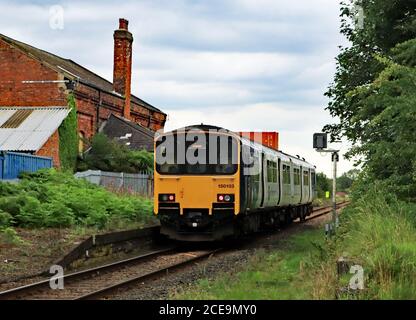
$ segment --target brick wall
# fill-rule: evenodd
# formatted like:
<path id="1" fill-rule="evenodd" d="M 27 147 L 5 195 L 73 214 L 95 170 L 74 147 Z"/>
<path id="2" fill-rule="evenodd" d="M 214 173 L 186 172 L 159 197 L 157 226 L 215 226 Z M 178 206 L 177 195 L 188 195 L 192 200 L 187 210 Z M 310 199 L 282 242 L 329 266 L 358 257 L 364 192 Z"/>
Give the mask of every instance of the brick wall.
<path id="1" fill-rule="evenodd" d="M 67 106 L 67 91 L 65 83 L 23 83 L 26 81 L 63 80 L 63 75 L 55 71 L 36 59 L 30 57 L 21 51 L 0 40 L 0 68 L 1 72 L 0 85 L 0 106 Z M 79 83 L 74 90 L 78 113 L 78 128 L 88 140 L 93 136 L 103 121 L 107 120 L 110 113 L 122 116 L 125 101 L 123 97 L 113 94 Z M 153 130 L 157 130 L 163 127 L 165 120 L 165 114 L 149 110 L 131 101 L 131 120 Z M 38 152 L 39 155 L 54 157 L 54 165 L 59 166 L 59 136 L 57 131 Z M 97 120 L 97 105 L 102 105 L 99 109 L 99 115 Z"/>
<path id="2" fill-rule="evenodd" d="M 84 132 L 86 138 L 91 138 L 104 121 L 106 121 L 111 113 L 121 116 L 123 116 L 124 98 L 118 95 L 104 92 L 81 83 L 78 83 L 74 91 L 75 95 L 78 112 L 78 124 L 79 130 Z M 165 115 L 158 112 L 154 112 L 131 101 L 131 120 L 153 130 L 157 130 L 164 127 Z M 97 122 L 97 108 L 100 104 L 98 120 Z"/>
<path id="3" fill-rule="evenodd" d="M 61 80 L 60 75 L 37 60 L 29 57 L 21 51 L 0 40 L 0 68 L 1 72 L 0 85 L 0 106 L 67 106 L 65 89 L 62 85 L 55 83 L 24 83 L 21 81 Z"/>
<path id="4" fill-rule="evenodd" d="M 36 155 L 48 157 L 52 157 L 53 159 L 53 163 L 54 167 L 60 168 L 59 144 L 59 134 L 58 129 L 48 140 L 36 153 Z"/>

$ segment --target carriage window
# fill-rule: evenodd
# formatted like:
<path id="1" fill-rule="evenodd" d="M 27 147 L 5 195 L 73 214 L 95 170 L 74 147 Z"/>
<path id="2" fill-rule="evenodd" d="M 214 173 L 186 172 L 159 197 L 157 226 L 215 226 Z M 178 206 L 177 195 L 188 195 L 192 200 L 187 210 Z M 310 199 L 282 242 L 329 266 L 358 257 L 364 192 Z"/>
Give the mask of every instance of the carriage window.
<path id="1" fill-rule="evenodd" d="M 289 184 L 290 186 L 291 182 L 290 171 L 290 166 L 284 165 L 283 166 L 283 184 Z"/>
<path id="2" fill-rule="evenodd" d="M 304 171 L 303 173 L 304 177 L 304 184 L 305 186 L 309 186 L 309 173 L 308 171 Z"/>
<path id="3" fill-rule="evenodd" d="M 299 185 L 301 184 L 300 173 L 300 169 L 296 168 L 294 168 L 294 185 Z"/>
<path id="4" fill-rule="evenodd" d="M 267 179 L 269 183 L 277 183 L 277 163 L 272 161 L 267 160 Z"/>

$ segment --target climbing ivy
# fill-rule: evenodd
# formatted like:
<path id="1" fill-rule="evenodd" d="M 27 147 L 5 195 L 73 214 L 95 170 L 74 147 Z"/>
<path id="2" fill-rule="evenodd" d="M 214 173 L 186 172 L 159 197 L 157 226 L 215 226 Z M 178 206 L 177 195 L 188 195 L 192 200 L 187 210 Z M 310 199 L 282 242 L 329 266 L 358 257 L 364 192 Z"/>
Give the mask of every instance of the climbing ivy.
<path id="1" fill-rule="evenodd" d="M 76 167 L 77 157 L 78 152 L 77 117 L 77 112 L 75 100 L 74 95 L 70 94 L 68 97 L 68 106 L 71 110 L 67 117 L 63 122 L 59 128 L 59 144 L 60 160 L 62 169 L 67 170 L 73 171 Z"/>

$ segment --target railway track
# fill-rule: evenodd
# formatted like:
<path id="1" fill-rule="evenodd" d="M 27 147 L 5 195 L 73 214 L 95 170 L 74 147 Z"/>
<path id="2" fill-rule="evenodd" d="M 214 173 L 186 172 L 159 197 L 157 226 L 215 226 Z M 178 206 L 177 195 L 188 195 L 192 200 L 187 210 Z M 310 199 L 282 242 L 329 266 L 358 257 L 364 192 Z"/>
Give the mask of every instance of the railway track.
<path id="1" fill-rule="evenodd" d="M 306 221 L 320 217 L 332 212 L 332 206 L 328 206 L 330 207 L 323 207 L 314 209 L 313 213 L 314 214 L 305 219 L 307 220 Z M 345 202 L 338 203 L 337 206 L 337 210 L 346 207 L 351 202 L 347 201 L 343 201 Z"/>
<path id="2" fill-rule="evenodd" d="M 75 300 L 96 299 L 111 296 L 112 293 L 135 283 L 140 283 L 166 275 L 167 273 L 176 271 L 198 261 L 224 250 L 223 248 L 214 248 L 203 250 L 185 250 L 174 246 L 154 251 L 128 259 L 73 273 L 62 276 L 64 287 L 63 289 L 51 289 L 50 283 L 50 279 L 0 292 L 0 300 L 17 300 L 21 299 L 30 300 L 41 300 L 56 299 Z M 306 221 L 320 217 L 329 213 L 332 211 L 332 207 L 316 208 L 314 214 L 308 217 Z M 348 201 L 337 205 L 338 210 L 348 205 Z"/>

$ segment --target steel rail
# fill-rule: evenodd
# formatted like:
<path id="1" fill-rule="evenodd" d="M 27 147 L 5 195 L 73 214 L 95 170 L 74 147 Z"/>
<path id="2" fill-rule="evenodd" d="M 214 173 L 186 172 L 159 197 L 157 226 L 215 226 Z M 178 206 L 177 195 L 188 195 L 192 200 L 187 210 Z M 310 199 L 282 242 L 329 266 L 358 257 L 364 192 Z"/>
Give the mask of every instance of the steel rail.
<path id="1" fill-rule="evenodd" d="M 109 272 L 113 269 L 117 269 L 123 266 L 134 263 L 157 256 L 164 253 L 167 253 L 177 248 L 175 247 L 170 247 L 164 249 L 158 250 L 123 260 L 88 269 L 72 273 L 58 277 L 54 278 L 54 280 L 62 279 L 67 280 L 73 281 L 79 279 L 81 280 L 85 277 L 91 276 L 97 274 L 101 272 Z M 0 300 L 11 299 L 9 298 L 17 297 L 18 298 L 22 296 L 29 295 L 35 291 L 41 291 L 45 289 L 50 289 L 50 279 L 46 279 L 41 281 L 0 292 Z"/>
<path id="2" fill-rule="evenodd" d="M 220 249 L 214 249 L 196 256 L 142 275 L 136 276 L 82 295 L 72 298 L 75 300 L 81 300 L 96 299 L 123 287 L 128 286 L 136 282 L 143 282 L 167 273 L 170 271 L 175 271 L 187 265 L 208 257 L 225 249 Z M 104 272 L 110 274 L 112 270 L 116 271 L 125 266 L 152 258 L 162 254 L 174 251 L 178 247 L 170 247 L 141 255 L 131 258 L 104 265 L 85 270 L 72 273 L 61 277 L 65 280 L 72 282 L 76 280 L 84 280 L 90 278 L 95 275 Z M 41 292 L 46 289 L 49 289 L 50 279 L 46 279 L 38 282 L 0 292 L 0 300 L 18 298 L 26 298 L 36 297 L 35 292 Z M 306 218 L 306 221 L 314 219 L 332 212 L 332 206 L 313 209 L 313 212 L 319 212 Z M 337 209 L 341 209 L 349 204 L 348 200 L 337 204 Z M 55 278 L 56 281 L 61 278 Z"/>
<path id="3" fill-rule="evenodd" d="M 305 221 L 311 220 L 328 214 L 332 212 L 333 208 L 334 207 L 330 206 L 328 207 L 318 208 L 313 211 L 314 212 L 318 211 L 322 211 L 322 212 L 314 214 L 314 215 L 307 217 Z M 338 203 L 336 206 L 337 210 L 338 210 L 347 206 L 350 202 L 348 201 L 343 201 L 345 202 Z"/>
<path id="4" fill-rule="evenodd" d="M 114 291 L 123 287 L 125 287 L 137 282 L 143 282 L 164 274 L 167 274 L 171 271 L 176 271 L 179 269 L 197 261 L 207 258 L 225 249 L 218 249 L 212 250 L 192 258 L 171 265 L 136 277 L 131 278 L 126 280 L 93 292 L 84 295 L 76 298 L 73 300 L 85 300 L 96 299 L 106 294 L 110 294 Z"/>

